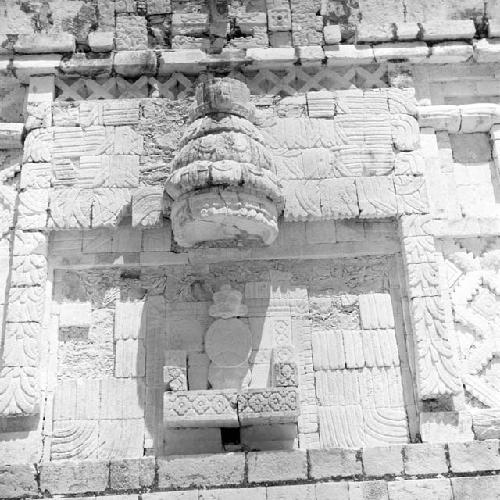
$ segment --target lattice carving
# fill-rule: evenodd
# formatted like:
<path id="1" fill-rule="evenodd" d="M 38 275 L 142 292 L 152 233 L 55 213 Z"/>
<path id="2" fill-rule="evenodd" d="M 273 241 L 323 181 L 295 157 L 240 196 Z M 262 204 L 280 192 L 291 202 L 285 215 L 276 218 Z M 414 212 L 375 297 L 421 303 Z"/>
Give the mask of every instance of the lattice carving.
<path id="1" fill-rule="evenodd" d="M 339 90 L 353 88 L 380 88 L 387 87 L 387 65 L 373 65 L 369 66 L 349 67 L 334 69 L 326 67 L 319 68 L 294 67 L 281 70 L 264 69 L 257 71 L 234 71 L 229 74 L 230 77 L 246 83 L 253 95 L 291 95 L 319 90 Z M 181 73 L 173 73 L 165 77 L 150 77 L 142 76 L 135 80 L 118 77 L 97 80 L 80 78 L 56 78 L 57 100 L 107 99 L 145 97 L 161 97 L 171 99 L 182 99 L 193 95 L 195 87 L 198 81 L 198 77 Z"/>

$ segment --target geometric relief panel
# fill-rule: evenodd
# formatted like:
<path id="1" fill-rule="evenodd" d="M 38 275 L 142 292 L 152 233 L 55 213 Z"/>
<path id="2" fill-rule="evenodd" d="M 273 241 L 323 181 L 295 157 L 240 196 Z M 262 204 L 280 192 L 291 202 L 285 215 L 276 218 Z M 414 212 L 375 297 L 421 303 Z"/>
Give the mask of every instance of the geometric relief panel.
<path id="1" fill-rule="evenodd" d="M 461 239 L 443 243 L 447 284 L 450 294 L 451 308 L 455 332 L 452 338 L 460 372 L 465 389 L 467 401 L 471 408 L 485 408 L 500 407 L 500 238 Z"/>
<path id="2" fill-rule="evenodd" d="M 403 394 L 402 370 L 394 326 L 394 317 L 389 293 L 383 289 L 373 289 L 368 293 L 360 293 L 354 288 L 349 295 L 333 295 L 328 298 L 330 302 L 327 316 L 313 315 L 312 342 L 319 424 L 320 447 L 358 448 L 365 446 L 381 446 L 409 442 L 409 424 Z"/>
<path id="3" fill-rule="evenodd" d="M 408 420 L 403 395 L 402 358 L 397 337 L 401 332 L 395 324 L 391 300 L 395 287 L 388 286 L 393 261 L 385 256 L 352 259 L 324 260 L 275 260 L 210 264 L 205 266 L 164 266 L 125 270 L 116 268 L 56 271 L 52 311 L 58 317 L 57 372 L 52 423 L 45 440 L 51 459 L 133 457 L 142 456 L 146 450 L 159 454 L 178 448 L 179 431 L 164 432 L 163 397 L 165 392 L 164 369 L 172 359 L 182 360 L 186 389 L 204 392 L 212 389 L 209 353 L 205 352 L 206 334 L 213 322 L 222 320 L 209 316 L 213 293 L 228 283 L 241 294 L 246 313 L 239 318 L 250 334 L 247 384 L 252 391 L 265 391 L 273 387 L 275 355 L 296 363 L 300 411 L 297 439 L 288 436 L 273 446 L 357 446 L 408 442 Z M 200 441 L 197 424 L 182 431 L 183 449 L 196 453 L 207 449 L 207 441 Z M 210 449 L 222 449 L 222 442 L 210 432 Z M 254 440 L 248 446 L 258 448 L 263 444 Z M 195 414 L 195 422 L 204 421 Z M 203 404 L 193 411 L 203 411 Z"/>

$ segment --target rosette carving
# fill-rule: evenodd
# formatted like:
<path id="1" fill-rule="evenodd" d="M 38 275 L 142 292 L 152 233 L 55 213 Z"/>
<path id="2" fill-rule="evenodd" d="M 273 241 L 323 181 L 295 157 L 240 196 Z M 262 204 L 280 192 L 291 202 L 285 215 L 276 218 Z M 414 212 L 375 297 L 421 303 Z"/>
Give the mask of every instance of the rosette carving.
<path id="1" fill-rule="evenodd" d="M 172 225 L 176 241 L 182 246 L 190 247 L 202 242 L 219 240 L 254 241 L 271 244 L 278 234 L 277 218 L 282 201 L 281 185 L 275 173 L 273 158 L 262 135 L 253 123 L 255 110 L 251 103 L 249 90 L 243 82 L 229 78 L 215 78 L 199 85 L 196 91 L 196 103 L 191 114 L 191 122 L 181 141 L 181 147 L 173 162 L 173 171 L 167 180 L 165 190 L 174 200 L 171 215 Z"/>

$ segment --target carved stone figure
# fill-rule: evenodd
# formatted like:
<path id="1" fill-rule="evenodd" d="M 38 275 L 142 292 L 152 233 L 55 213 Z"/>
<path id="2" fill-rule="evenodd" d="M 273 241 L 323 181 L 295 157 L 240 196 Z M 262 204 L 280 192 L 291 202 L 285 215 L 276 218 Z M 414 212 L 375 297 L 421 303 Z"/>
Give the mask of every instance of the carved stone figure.
<path id="1" fill-rule="evenodd" d="M 173 161 L 173 172 L 166 181 L 165 190 L 174 200 L 171 215 L 174 237 L 181 246 L 190 247 L 202 242 L 221 240 L 256 240 L 265 244 L 273 243 L 278 233 L 277 220 L 282 199 L 280 183 L 275 174 L 273 159 L 262 136 L 252 122 L 255 116 L 255 109 L 251 103 L 249 90 L 244 83 L 228 78 L 214 78 L 199 85 L 196 91 L 196 104 L 192 110 L 191 117 L 192 122 L 181 141 L 182 147 Z"/>

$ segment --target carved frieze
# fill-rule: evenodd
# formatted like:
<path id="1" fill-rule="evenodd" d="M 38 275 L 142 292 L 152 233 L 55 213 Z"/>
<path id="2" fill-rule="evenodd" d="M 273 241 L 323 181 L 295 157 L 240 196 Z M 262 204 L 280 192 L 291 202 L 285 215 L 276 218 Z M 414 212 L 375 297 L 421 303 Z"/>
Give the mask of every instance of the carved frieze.
<path id="1" fill-rule="evenodd" d="M 174 200 L 171 215 L 174 237 L 181 246 L 190 247 L 202 242 L 220 240 L 256 240 L 265 244 L 272 244 L 278 233 L 277 222 L 278 208 L 282 200 L 280 181 L 276 175 L 272 156 L 261 134 L 252 123 L 255 113 L 248 88 L 240 81 L 227 78 L 211 80 L 200 84 L 196 91 L 196 103 L 191 113 L 192 122 L 181 141 L 181 148 L 173 162 L 173 172 L 166 181 L 165 190 Z"/>

